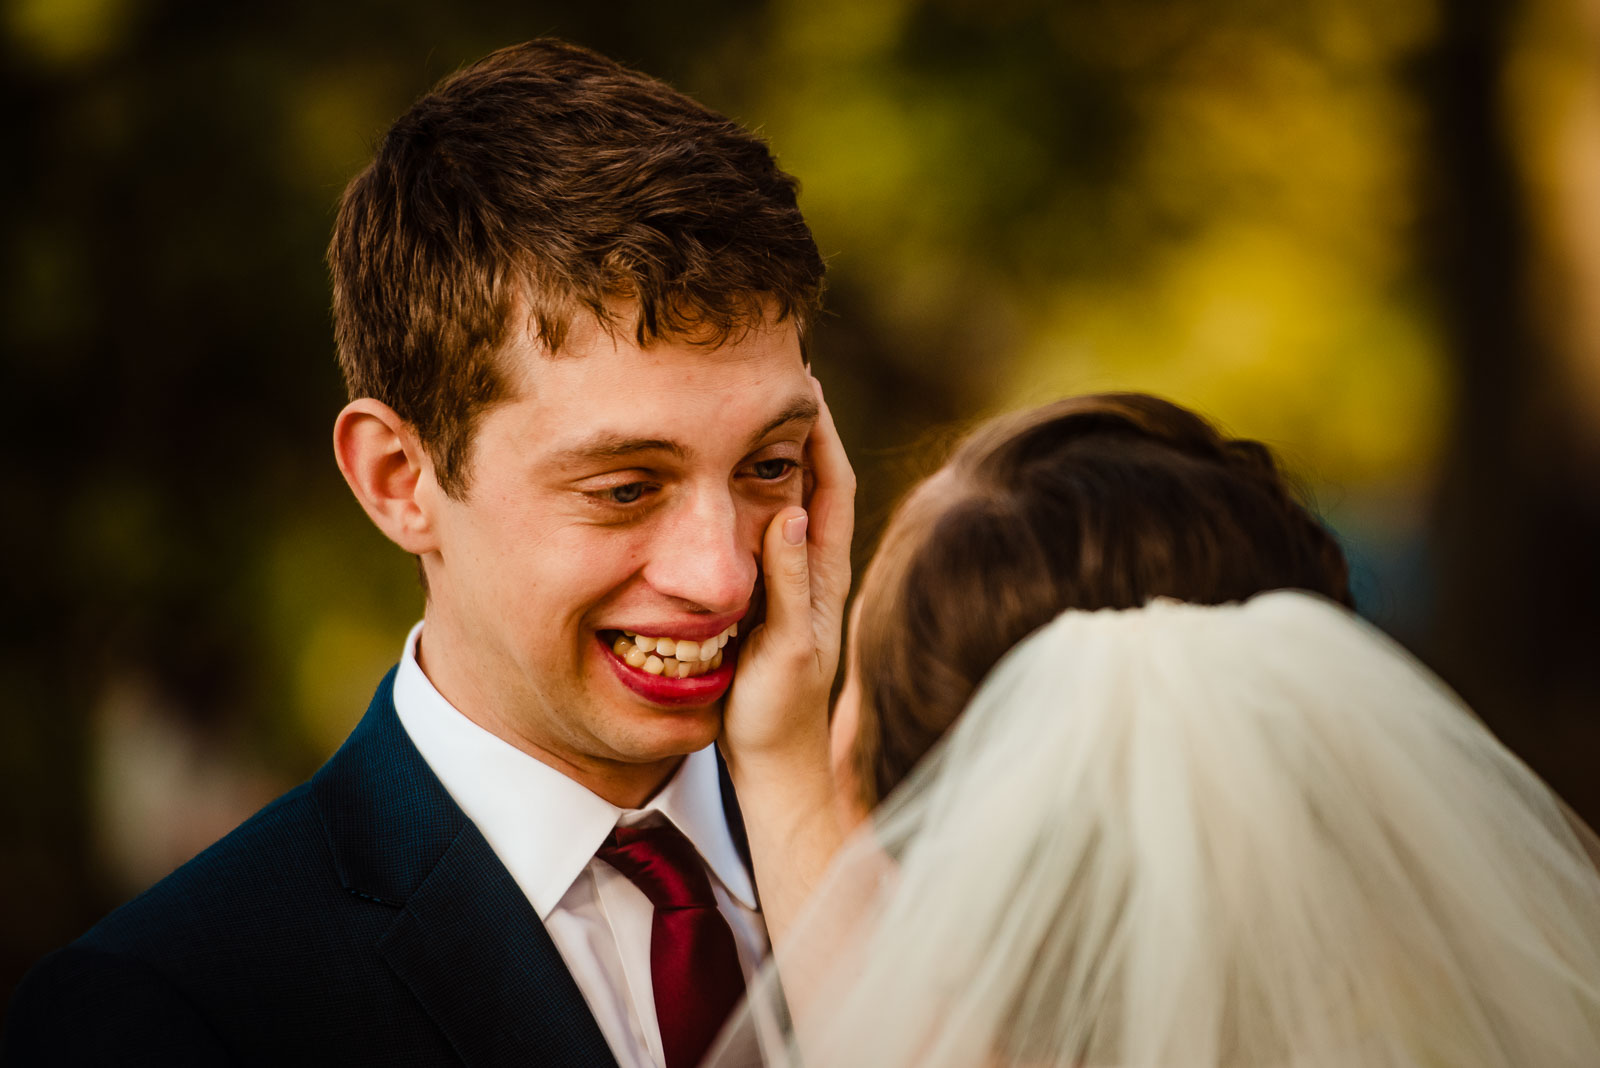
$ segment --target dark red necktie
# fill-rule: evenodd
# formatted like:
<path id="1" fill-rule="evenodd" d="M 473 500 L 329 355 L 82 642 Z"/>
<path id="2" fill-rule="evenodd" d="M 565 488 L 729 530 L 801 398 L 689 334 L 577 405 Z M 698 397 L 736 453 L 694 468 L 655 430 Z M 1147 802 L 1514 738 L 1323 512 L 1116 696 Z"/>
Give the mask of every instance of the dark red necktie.
<path id="1" fill-rule="evenodd" d="M 695 1068 L 743 993 L 745 985 L 731 928 L 718 909 L 708 874 L 690 841 L 670 823 L 615 828 L 596 855 L 631 880 L 654 905 L 651 944 L 652 985 L 666 1068 Z"/>

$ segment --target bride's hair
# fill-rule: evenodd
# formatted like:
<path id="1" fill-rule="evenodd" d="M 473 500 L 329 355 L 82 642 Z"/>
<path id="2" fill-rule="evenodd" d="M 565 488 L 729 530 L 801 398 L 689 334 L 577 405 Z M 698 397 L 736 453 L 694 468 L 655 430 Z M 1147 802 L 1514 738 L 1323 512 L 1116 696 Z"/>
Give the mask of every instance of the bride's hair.
<path id="1" fill-rule="evenodd" d="M 983 427 L 900 507 L 860 590 L 851 677 L 858 683 L 857 777 L 885 798 L 841 851 L 761 975 L 713 1063 L 941 1068 L 1061 1065 L 1395 1068 L 1577 1068 L 1594 1064 L 1600 1044 L 1600 881 L 1590 854 L 1594 835 L 1423 666 L 1351 611 L 1345 564 L 1335 542 L 1289 491 L 1265 447 L 1224 438 L 1197 416 L 1148 396 L 1082 397 Z"/>
<path id="2" fill-rule="evenodd" d="M 1351 606 L 1346 563 L 1337 542 L 1296 497 L 1266 445 L 1227 437 L 1200 416 L 1160 398 L 1131 392 L 1081 396 L 988 422 L 960 443 L 943 469 L 914 488 L 896 511 L 863 581 L 854 638 L 862 691 L 852 769 L 868 807 L 889 793 L 950 727 L 979 684 L 1008 649 L 1066 609 L 1132 608 L 1162 596 L 1204 605 L 1241 601 L 1263 590 L 1298 587 Z"/>

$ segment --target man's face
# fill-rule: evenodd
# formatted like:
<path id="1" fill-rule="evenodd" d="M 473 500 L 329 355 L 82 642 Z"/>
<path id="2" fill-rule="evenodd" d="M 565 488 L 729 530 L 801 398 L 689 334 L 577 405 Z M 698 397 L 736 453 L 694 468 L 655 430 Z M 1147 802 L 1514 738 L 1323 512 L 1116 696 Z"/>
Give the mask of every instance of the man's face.
<path id="1" fill-rule="evenodd" d="M 470 717 L 579 779 L 665 774 L 678 757 L 713 742 L 720 729 L 721 700 L 731 681 L 739 639 L 723 637 L 744 621 L 759 581 L 759 552 L 765 527 L 778 510 L 801 502 L 804 448 L 817 408 L 793 323 L 768 324 L 713 351 L 687 342 L 662 342 L 641 350 L 624 329 L 611 336 L 592 320 L 575 322 L 560 356 L 548 357 L 526 340 L 507 351 L 507 365 L 519 371 L 516 396 L 485 413 L 474 435 L 465 500 L 432 495 L 438 551 L 425 556 L 430 593 L 421 664 L 440 691 Z"/>

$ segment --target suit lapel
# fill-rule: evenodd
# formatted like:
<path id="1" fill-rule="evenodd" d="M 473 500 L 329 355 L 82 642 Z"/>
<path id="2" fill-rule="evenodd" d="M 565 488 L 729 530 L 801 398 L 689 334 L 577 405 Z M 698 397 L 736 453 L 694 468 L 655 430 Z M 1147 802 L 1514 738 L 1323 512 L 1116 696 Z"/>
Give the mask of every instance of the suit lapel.
<path id="1" fill-rule="evenodd" d="M 746 870 L 752 874 L 752 886 L 754 872 L 746 828 L 730 776 L 719 745 L 716 750 L 718 775 L 725 820 L 734 846 Z M 755 888 L 759 901 L 759 887 Z"/>
<path id="2" fill-rule="evenodd" d="M 423 883 L 408 900 L 395 923 L 378 944 L 378 951 L 421 1003 L 468 1065 L 559 1063 L 565 1065 L 613 1068 L 615 1061 L 575 983 L 527 899 L 474 826 L 468 823 Z"/>
<path id="3" fill-rule="evenodd" d="M 311 782 L 341 879 L 348 892 L 397 910 L 395 922 L 377 943 L 377 950 L 469 1065 L 554 1063 L 614 1068 L 614 1059 L 566 966 L 524 894 L 415 749 L 393 710 L 393 670 L 381 684 L 366 715 L 348 740 Z"/>

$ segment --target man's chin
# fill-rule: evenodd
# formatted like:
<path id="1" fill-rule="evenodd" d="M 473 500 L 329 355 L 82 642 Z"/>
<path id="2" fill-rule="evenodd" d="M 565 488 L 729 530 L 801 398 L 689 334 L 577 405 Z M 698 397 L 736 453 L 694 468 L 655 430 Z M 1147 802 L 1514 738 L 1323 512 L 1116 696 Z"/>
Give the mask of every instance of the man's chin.
<path id="1" fill-rule="evenodd" d="M 612 707 L 614 729 L 612 735 L 624 758 L 647 762 L 686 755 L 704 748 L 716 741 L 721 731 L 725 701 L 720 699 L 693 705 L 665 706 L 643 701 L 626 701 Z"/>

